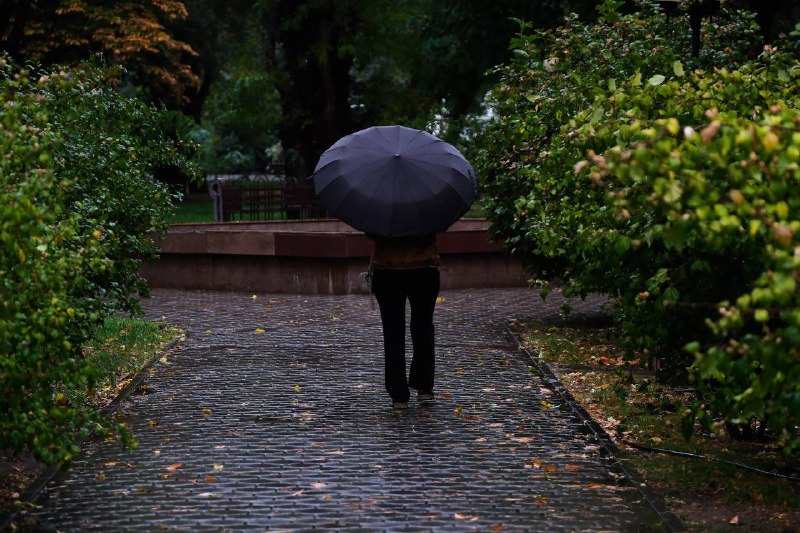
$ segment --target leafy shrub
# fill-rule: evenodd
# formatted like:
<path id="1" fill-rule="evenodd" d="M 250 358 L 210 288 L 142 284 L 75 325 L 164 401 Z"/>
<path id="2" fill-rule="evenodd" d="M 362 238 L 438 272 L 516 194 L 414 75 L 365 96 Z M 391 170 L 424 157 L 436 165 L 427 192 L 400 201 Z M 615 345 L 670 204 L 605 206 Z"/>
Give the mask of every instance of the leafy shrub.
<path id="1" fill-rule="evenodd" d="M 799 62 L 769 47 L 756 61 L 746 59 L 754 29 L 749 18 L 730 15 L 720 47 L 706 40 L 705 56 L 694 62 L 680 59 L 681 54 L 651 31 L 665 21 L 664 17 L 621 16 L 606 39 L 606 28 L 584 26 L 574 21 L 555 33 L 521 37 L 516 61 L 503 69 L 505 79 L 493 92 L 499 117 L 486 131 L 490 143 L 478 165 L 488 181 L 489 210 L 497 234 L 521 254 L 540 280 L 558 279 L 569 295 L 602 292 L 612 295 L 624 346 L 644 359 L 666 356 L 677 370 L 689 365 L 701 395 L 686 424 L 688 434 L 696 417 L 711 427 L 708 410 L 723 417 L 722 424 L 735 432 L 772 428 L 788 451 L 800 446 L 800 387 L 797 273 L 796 238 L 800 200 L 797 190 L 800 125 Z M 710 58 L 718 68 L 700 68 Z"/>
<path id="2" fill-rule="evenodd" d="M 66 201 L 70 208 L 80 214 L 83 236 L 99 231 L 107 245 L 106 252 L 111 264 L 88 273 L 86 286 L 79 288 L 82 297 L 96 299 L 97 306 L 109 309 L 138 310 L 136 295 L 147 296 L 150 288 L 139 273 L 142 263 L 155 258 L 159 246 L 153 237 L 163 235 L 176 198 L 164 184 L 154 179 L 152 169 L 156 167 L 177 167 L 187 175 L 193 175 L 194 170 L 187 164 L 185 154 L 190 146 L 166 137 L 158 111 L 139 100 L 122 96 L 106 81 L 108 75 L 95 67 L 71 72 L 71 83 L 53 86 L 42 92 L 48 104 L 52 130 L 59 135 L 60 141 L 53 155 L 56 174 L 70 180 L 73 185 L 66 190 Z"/>
<path id="3" fill-rule="evenodd" d="M 98 375 L 82 356 L 82 346 L 94 326 L 111 310 L 137 310 L 136 294 L 147 294 L 147 285 L 138 273 L 142 261 L 154 256 L 157 250 L 153 237 L 165 228 L 165 220 L 171 209 L 171 199 L 165 188 L 151 177 L 151 167 L 164 163 L 184 164 L 178 148 L 157 129 L 157 111 L 139 102 L 121 97 L 108 85 L 100 69 L 88 67 L 68 72 L 32 73 L 14 68 L 3 59 L 0 74 L 0 153 L 8 154 L 0 160 L 0 241 L 3 251 L 0 258 L 0 446 L 17 450 L 27 445 L 37 457 L 49 463 L 69 461 L 76 450 L 76 440 L 99 420 L 98 414 L 69 402 L 61 390 L 90 388 Z"/>
<path id="4" fill-rule="evenodd" d="M 616 84 L 639 73 L 643 79 L 670 72 L 675 61 L 683 61 L 686 70 L 703 65 L 734 66 L 744 61 L 758 40 L 757 27 L 750 16 L 735 12 L 706 25 L 703 32 L 704 44 L 699 59 L 687 59 L 691 33 L 686 19 L 671 19 L 652 11 L 653 7 L 643 6 L 644 12 L 624 16 L 618 15 L 610 8 L 602 10 L 603 16 L 599 24 L 583 23 L 574 15 L 566 19 L 564 26 L 553 30 L 525 33 L 530 28 L 524 25 L 520 34 L 512 40 L 513 60 L 497 68 L 500 81 L 491 91 L 486 102 L 496 117 L 478 136 L 479 150 L 474 161 L 481 177 L 487 208 L 495 235 L 505 241 L 509 250 L 524 254 L 530 266 L 543 280 L 564 269 L 566 264 L 557 261 L 551 250 L 538 251 L 517 216 L 516 201 L 523 196 L 558 199 L 567 188 L 560 185 L 560 172 L 554 177 L 537 170 L 544 163 L 570 168 L 583 154 L 564 155 L 549 145 L 561 138 L 557 134 L 576 114 L 589 108 L 596 98 L 605 98 Z M 556 164 L 550 160 L 558 156 Z"/>

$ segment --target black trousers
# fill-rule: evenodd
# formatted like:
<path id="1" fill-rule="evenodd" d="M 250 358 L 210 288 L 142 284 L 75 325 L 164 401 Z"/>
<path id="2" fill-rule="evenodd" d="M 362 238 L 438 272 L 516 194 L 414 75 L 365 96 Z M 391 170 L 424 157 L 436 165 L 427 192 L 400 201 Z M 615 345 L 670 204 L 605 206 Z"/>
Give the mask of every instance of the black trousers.
<path id="1" fill-rule="evenodd" d="M 433 313 L 440 288 L 440 278 L 438 269 L 434 267 L 413 269 L 376 269 L 373 276 L 372 287 L 380 308 L 383 330 L 385 361 L 385 387 L 394 402 L 407 402 L 409 398 L 409 388 L 425 391 L 433 390 L 435 365 Z M 405 334 L 406 300 L 410 303 L 411 312 L 410 327 L 413 349 L 413 354 L 408 377 L 406 379 Z"/>

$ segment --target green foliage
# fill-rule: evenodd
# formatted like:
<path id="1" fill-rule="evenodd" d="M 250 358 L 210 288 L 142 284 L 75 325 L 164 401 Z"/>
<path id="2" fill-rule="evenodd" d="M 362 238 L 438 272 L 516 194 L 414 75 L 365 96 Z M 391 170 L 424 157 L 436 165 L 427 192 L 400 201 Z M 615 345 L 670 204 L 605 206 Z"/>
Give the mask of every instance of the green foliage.
<path id="1" fill-rule="evenodd" d="M 272 161 L 268 149 L 278 142 L 276 132 L 281 116 L 279 98 L 270 75 L 260 69 L 251 71 L 245 70 L 223 73 L 223 77 L 212 85 L 209 96 L 205 103 L 200 126 L 192 129 L 188 136 L 201 147 L 197 163 L 206 174 L 245 173 L 263 170 Z"/>
<path id="2" fill-rule="evenodd" d="M 83 282 L 85 268 L 106 266 L 104 245 L 97 239 L 87 240 L 79 253 L 75 253 L 72 244 L 81 232 L 79 217 L 65 211 L 65 191 L 71 184 L 53 173 L 54 134 L 47 129 L 48 116 L 41 109 L 24 76 L 17 80 L 10 79 L 11 71 L 4 66 L 0 105 L 2 128 L 0 148 L 4 154 L 14 154 L 13 158 L 3 157 L 0 161 L 0 238 L 3 251 L 0 255 L 0 421 L 1 445 L 18 449 L 25 444 L 29 445 L 37 456 L 46 461 L 68 460 L 75 451 L 72 432 L 89 424 L 92 417 L 66 404 L 63 397 L 55 394 L 53 385 L 80 386 L 91 382 L 96 375 L 81 362 L 80 345 L 84 338 L 81 324 L 96 321 L 98 317 L 71 294 L 71 286 Z M 62 76 L 52 82 L 67 84 Z"/>
<path id="3" fill-rule="evenodd" d="M 626 15 L 612 25 L 587 26 L 572 20 L 559 31 L 522 35 L 516 42 L 516 60 L 501 69 L 504 79 L 492 92 L 498 118 L 486 129 L 483 154 L 477 165 L 487 181 L 488 209 L 497 235 L 520 254 L 542 283 L 558 279 L 568 294 L 607 293 L 614 297 L 623 345 L 646 361 L 666 357 L 676 370 L 692 364 L 683 347 L 695 358 L 691 371 L 701 395 L 685 425 L 690 430 L 696 417 L 711 427 L 709 411 L 722 417 L 729 430 L 739 433 L 770 428 L 788 451 L 800 447 L 800 367 L 800 302 L 796 285 L 800 197 L 795 184 L 800 177 L 799 62 L 769 47 L 756 60 L 748 60 L 754 29 L 749 18 L 730 17 L 713 29 L 721 40 L 705 42 L 703 54 L 697 63 L 683 57 L 684 42 L 671 32 L 664 16 Z"/>
<path id="4" fill-rule="evenodd" d="M 93 329 L 111 310 L 136 310 L 135 292 L 144 293 L 148 288 L 138 273 L 142 261 L 155 255 L 156 247 L 152 239 L 163 228 L 170 209 L 170 195 L 151 177 L 152 166 L 167 163 L 182 164 L 177 148 L 157 130 L 157 112 L 139 102 L 123 98 L 108 87 L 100 70 L 90 67 L 73 71 L 31 75 L 29 71 L 14 69 L 4 58 L 0 67 L 0 152 L 8 155 L 0 160 L 0 357 L 0 447 L 18 450 L 27 445 L 38 458 L 53 464 L 71 460 L 79 437 L 87 434 L 100 418 L 93 410 L 71 403 L 60 390 L 91 388 L 97 377 L 96 369 L 83 356 L 81 348 Z"/>
<path id="5" fill-rule="evenodd" d="M 156 239 L 166 231 L 166 221 L 172 212 L 173 197 L 166 186 L 153 178 L 153 168 L 172 166 L 179 168 L 187 175 L 193 175 L 194 169 L 187 163 L 183 153 L 190 147 L 165 137 L 161 127 L 160 112 L 137 99 L 123 97 L 106 82 L 107 74 L 96 68 L 89 67 L 71 72 L 70 84 L 48 85 L 40 90 L 50 117 L 51 129 L 60 139 L 53 152 L 54 172 L 72 184 L 65 192 L 66 205 L 81 218 L 81 239 L 94 235 L 106 245 L 107 265 L 99 265 L 87 272 L 85 285 L 73 287 L 74 291 L 101 309 L 138 310 L 137 295 L 147 296 L 149 290 L 146 281 L 138 274 L 143 262 L 154 259 L 158 250 Z M 79 239 L 76 250 L 82 245 Z"/>

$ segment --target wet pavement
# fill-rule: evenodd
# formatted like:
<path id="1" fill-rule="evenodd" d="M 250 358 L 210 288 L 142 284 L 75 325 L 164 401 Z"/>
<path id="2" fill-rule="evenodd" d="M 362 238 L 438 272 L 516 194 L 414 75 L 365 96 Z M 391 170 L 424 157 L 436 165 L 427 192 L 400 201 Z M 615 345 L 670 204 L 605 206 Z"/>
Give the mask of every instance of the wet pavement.
<path id="1" fill-rule="evenodd" d="M 301 296 L 158 290 L 143 304 L 149 317 L 178 325 L 186 331 L 187 339 L 150 370 L 143 385 L 121 404 L 119 419 L 128 422 L 140 446 L 128 453 L 115 442 L 91 442 L 69 470 L 53 480 L 33 507 L 19 518 L 27 529 L 69 531 L 307 531 L 661 531 L 659 517 L 587 431 L 579 417 L 529 368 L 530 363 L 506 333 L 505 324 L 511 318 L 556 317 L 561 301 L 554 296 L 544 302 L 528 288 L 444 291 L 435 314 L 437 333 L 437 400 L 430 404 L 413 402 L 407 411 L 394 410 L 384 389 L 380 320 L 368 296 Z M 574 301 L 575 314 L 596 314 L 603 300 Z"/>

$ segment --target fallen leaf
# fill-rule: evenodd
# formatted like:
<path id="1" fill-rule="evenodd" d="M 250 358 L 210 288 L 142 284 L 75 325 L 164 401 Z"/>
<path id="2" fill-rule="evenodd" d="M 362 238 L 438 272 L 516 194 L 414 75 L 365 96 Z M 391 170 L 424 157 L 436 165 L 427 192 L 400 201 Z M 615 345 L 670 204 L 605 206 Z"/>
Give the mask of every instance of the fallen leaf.
<path id="1" fill-rule="evenodd" d="M 316 489 L 321 489 L 327 486 L 325 483 L 320 482 L 316 482 L 312 484 L 312 487 Z"/>
<path id="2" fill-rule="evenodd" d="M 175 463 L 165 468 L 169 471 L 174 471 L 182 467 L 183 465 L 183 463 Z"/>
<path id="3" fill-rule="evenodd" d="M 221 471 L 224 469 L 224 465 L 220 464 L 214 464 L 213 466 L 213 470 L 216 471 Z"/>
<path id="4" fill-rule="evenodd" d="M 212 410 L 208 408 L 203 408 L 202 411 L 203 414 L 206 415 L 210 415 L 212 412 Z"/>
<path id="5" fill-rule="evenodd" d="M 729 521 L 729 525 L 736 526 L 740 524 L 740 520 L 738 515 L 736 515 Z"/>
<path id="6" fill-rule="evenodd" d="M 294 386 L 294 390 L 296 391 L 299 391 L 301 388 L 299 384 L 297 384 Z"/>
<path id="7" fill-rule="evenodd" d="M 256 328 L 255 331 L 255 333 L 264 333 L 265 331 L 265 329 L 261 328 Z"/>
<path id="8" fill-rule="evenodd" d="M 304 493 L 304 489 L 301 489 L 291 494 L 291 496 L 296 497 L 301 495 Z"/>
<path id="9" fill-rule="evenodd" d="M 214 493 L 210 492 L 206 492 L 198 494 L 198 497 L 214 497 L 215 495 Z"/>
<path id="10" fill-rule="evenodd" d="M 499 524 L 496 524 L 489 527 L 490 532 L 491 531 L 505 531 L 506 529 L 505 527 Z"/>
<path id="11" fill-rule="evenodd" d="M 553 465 L 547 465 L 544 470 L 546 471 L 544 472 L 554 472 L 557 470 L 557 466 Z"/>
<path id="12" fill-rule="evenodd" d="M 204 478 L 204 481 L 208 483 L 212 483 L 217 481 L 217 478 L 212 476 L 208 476 Z"/>
<path id="13" fill-rule="evenodd" d="M 463 520 L 473 522 L 480 520 L 477 516 L 469 515 L 464 514 L 456 512 L 454 515 L 455 518 L 459 520 Z"/>
<path id="14" fill-rule="evenodd" d="M 533 439 L 530 437 L 513 437 L 509 440 L 516 442 L 526 444 L 530 443 Z"/>
<path id="15" fill-rule="evenodd" d="M 570 472 L 577 472 L 581 470 L 581 468 L 579 465 L 571 464 L 565 464 L 564 466 L 565 470 L 569 471 Z"/>
<path id="16" fill-rule="evenodd" d="M 548 498 L 546 497 L 541 497 L 532 501 L 533 506 L 534 505 L 540 506 L 547 505 L 548 503 Z"/>
<path id="17" fill-rule="evenodd" d="M 106 476 L 105 475 L 104 473 L 99 473 L 96 475 L 96 479 L 100 480 L 104 480 Z"/>

